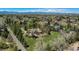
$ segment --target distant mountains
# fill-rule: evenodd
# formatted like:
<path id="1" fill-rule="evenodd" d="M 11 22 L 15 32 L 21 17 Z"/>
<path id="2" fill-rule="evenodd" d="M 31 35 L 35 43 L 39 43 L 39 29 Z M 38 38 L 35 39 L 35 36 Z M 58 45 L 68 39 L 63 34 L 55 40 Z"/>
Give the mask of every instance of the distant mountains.
<path id="1" fill-rule="evenodd" d="M 60 13 L 52 12 L 24 12 L 12 11 L 14 12 L 10 11 L 0 11 L 0 14 L 62 14 L 64 13 Z"/>
<path id="2" fill-rule="evenodd" d="M 10 11 L 0 11 L 0 14 L 55 14 L 60 15 L 65 14 L 66 15 L 71 14 L 69 15 L 74 14 L 72 15 L 76 14 L 74 15 L 79 15 L 79 14 L 73 13 L 68 13 L 56 12 L 24 12 L 12 11 L 14 12 Z"/>

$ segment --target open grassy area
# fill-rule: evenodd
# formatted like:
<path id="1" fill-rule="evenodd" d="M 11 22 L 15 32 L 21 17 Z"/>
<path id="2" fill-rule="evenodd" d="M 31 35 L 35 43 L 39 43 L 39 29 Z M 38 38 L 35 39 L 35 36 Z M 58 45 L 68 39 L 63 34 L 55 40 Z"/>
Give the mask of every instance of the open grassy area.
<path id="1" fill-rule="evenodd" d="M 25 37 L 26 41 L 29 46 L 27 49 L 28 50 L 33 50 L 34 47 L 36 42 L 36 39 L 35 39 L 31 37 Z"/>
<path id="2" fill-rule="evenodd" d="M 60 34 L 59 32 L 51 32 L 51 35 L 49 35 L 45 36 L 43 40 L 44 40 L 44 42 L 48 43 L 46 42 L 50 43 L 48 42 L 58 37 Z"/>
<path id="3" fill-rule="evenodd" d="M 40 37 L 43 39 L 43 43 L 50 44 L 50 40 L 51 41 L 59 36 L 61 34 L 58 32 L 51 32 L 51 35 L 46 35 L 48 36 Z M 36 38 L 29 37 L 25 37 L 26 41 L 29 46 L 29 47 L 26 49 L 30 51 L 34 50 L 34 49 L 36 42 L 40 41 L 35 39 Z"/>

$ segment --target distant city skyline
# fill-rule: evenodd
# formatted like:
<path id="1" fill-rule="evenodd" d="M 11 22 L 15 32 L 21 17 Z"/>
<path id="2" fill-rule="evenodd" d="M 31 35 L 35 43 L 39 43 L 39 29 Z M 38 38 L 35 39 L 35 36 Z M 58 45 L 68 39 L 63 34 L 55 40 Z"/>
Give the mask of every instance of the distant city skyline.
<path id="1" fill-rule="evenodd" d="M 54 12 L 67 13 L 79 13 L 79 8 L 0 8 L 0 11 L 9 11 L 16 12 L 14 11 L 19 12 Z"/>

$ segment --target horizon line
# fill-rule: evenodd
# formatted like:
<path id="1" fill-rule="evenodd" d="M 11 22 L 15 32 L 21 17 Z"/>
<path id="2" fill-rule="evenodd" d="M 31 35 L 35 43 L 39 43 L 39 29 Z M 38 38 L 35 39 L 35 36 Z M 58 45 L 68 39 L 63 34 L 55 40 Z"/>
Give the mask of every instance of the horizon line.
<path id="1" fill-rule="evenodd" d="M 63 13 L 79 13 L 79 8 L 0 8 L 0 13 L 1 11 L 14 12 L 50 12 Z"/>

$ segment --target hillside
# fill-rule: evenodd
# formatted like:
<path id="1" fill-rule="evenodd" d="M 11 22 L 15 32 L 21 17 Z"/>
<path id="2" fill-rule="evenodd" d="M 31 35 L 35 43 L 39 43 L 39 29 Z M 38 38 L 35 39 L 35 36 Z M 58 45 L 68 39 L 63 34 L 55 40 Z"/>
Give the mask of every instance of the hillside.
<path id="1" fill-rule="evenodd" d="M 11 50 L 22 51 L 20 50 L 25 51 L 25 50 L 30 51 L 60 51 L 69 50 L 70 45 L 74 44 L 74 43 L 79 41 L 79 16 L 78 14 L 74 15 L 76 14 L 72 14 L 56 13 L 46 13 L 48 14 L 42 13 L 42 15 L 40 11 L 40 13 L 31 14 L 25 13 L 20 14 L 22 13 L 17 13 L 16 15 L 16 12 L 11 13 L 10 11 L 10 13 L 4 12 L 6 13 L 1 13 L 0 18 L 0 39 L 1 37 L 0 41 L 2 42 L 3 39 L 5 41 L 3 42 L 5 43 L 0 43 L 0 50 Z M 8 43 L 8 44 L 6 43 L 7 41 Z M 3 45 L 1 44 L 4 44 L 4 47 Z M 5 47 L 6 44 L 7 47 Z M 11 44 L 12 46 L 12 47 L 10 46 Z M 11 43 L 12 41 L 12 45 Z"/>

